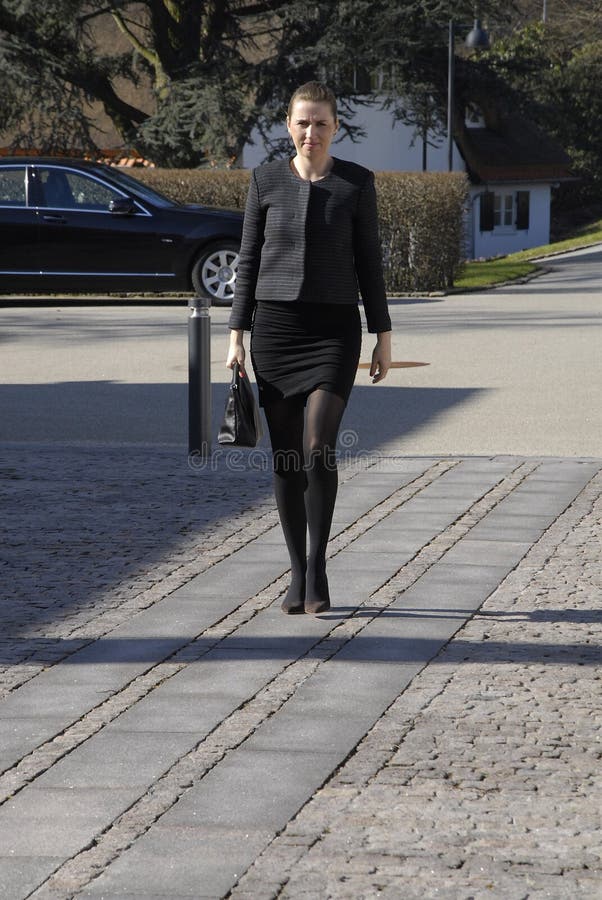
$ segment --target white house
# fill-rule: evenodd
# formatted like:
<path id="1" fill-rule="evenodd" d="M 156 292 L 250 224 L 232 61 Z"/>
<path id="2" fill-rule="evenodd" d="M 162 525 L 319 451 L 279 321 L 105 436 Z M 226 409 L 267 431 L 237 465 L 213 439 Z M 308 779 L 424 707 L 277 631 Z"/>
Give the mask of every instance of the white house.
<path id="1" fill-rule="evenodd" d="M 569 168 L 570 160 L 563 150 L 545 134 L 522 116 L 501 114 L 493 107 L 481 122 L 466 122 L 456 137 L 471 184 L 471 205 L 467 219 L 468 255 L 474 258 L 504 254 L 549 243 L 551 191 L 553 185 L 571 179 Z"/>
<path id="2" fill-rule="evenodd" d="M 466 258 L 492 257 L 547 244 L 550 238 L 551 186 L 569 178 L 569 159 L 563 151 L 530 123 L 519 117 L 502 117 L 492 112 L 486 119 L 468 120 L 454 142 L 453 170 L 467 172 L 471 186 L 466 218 Z M 363 164 L 376 171 L 422 171 L 422 140 L 414 137 L 413 128 L 396 120 L 390 111 L 371 105 L 356 107 L 353 123 L 363 129 L 366 136 L 355 143 L 345 134 L 332 146 L 334 155 Z M 428 140 L 437 145 L 427 147 L 427 170 L 442 172 L 448 169 L 446 141 L 430 135 Z M 266 151 L 261 137 L 255 132 L 243 152 L 242 163 L 243 167 L 253 167 L 265 161 Z M 284 123 L 273 130 L 271 137 L 275 139 L 288 136 Z"/>

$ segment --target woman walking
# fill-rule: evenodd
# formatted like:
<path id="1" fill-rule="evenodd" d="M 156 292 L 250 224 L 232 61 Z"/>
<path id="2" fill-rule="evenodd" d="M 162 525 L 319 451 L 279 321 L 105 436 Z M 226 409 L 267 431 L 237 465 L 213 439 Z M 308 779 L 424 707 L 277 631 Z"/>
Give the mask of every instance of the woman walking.
<path id="1" fill-rule="evenodd" d="M 234 302 L 229 322 L 231 334 L 226 366 L 245 368 L 244 330 L 251 330 L 251 358 L 272 444 L 275 497 L 291 563 L 291 582 L 281 606 L 284 613 L 322 613 L 330 607 L 326 554 L 338 484 L 335 450 L 337 435 L 358 366 L 361 343 L 361 324 L 358 306 L 358 283 L 366 316 L 368 331 L 377 335 L 370 372 L 374 384 L 386 376 L 391 360 L 391 323 L 387 308 L 380 249 L 373 173 L 363 167 L 330 156 L 330 144 L 338 128 L 335 96 L 325 85 L 312 81 L 295 90 L 288 108 L 287 127 L 296 151 L 294 158 L 268 163 L 254 170 L 249 187 Z"/>

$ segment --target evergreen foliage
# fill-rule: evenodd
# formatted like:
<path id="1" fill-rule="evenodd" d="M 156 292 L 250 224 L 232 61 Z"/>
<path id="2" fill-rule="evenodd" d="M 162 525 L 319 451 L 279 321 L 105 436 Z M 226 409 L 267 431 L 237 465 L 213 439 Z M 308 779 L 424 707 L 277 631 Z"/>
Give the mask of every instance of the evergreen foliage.
<path id="1" fill-rule="evenodd" d="M 327 79 L 341 98 L 342 126 L 353 136 L 358 135 L 348 110 L 351 97 L 366 103 L 375 101 L 365 90 L 386 71 L 384 93 L 393 104 L 404 86 L 423 84 L 418 104 L 422 110 L 426 92 L 436 90 L 439 106 L 444 80 L 446 35 L 445 24 L 451 10 L 470 21 L 473 3 L 436 0 L 347 0 L 319 0 L 309 5 L 303 0 L 85 0 L 0 0 L 0 70 L 10 79 L 10 89 L 0 90 L 0 114 L 7 125 L 17 123 L 21 138 L 32 131 L 31 110 L 35 108 L 36 134 L 49 133 L 44 143 L 86 149 L 94 142 L 83 108 L 84 100 L 99 100 L 125 142 L 166 165 L 226 164 L 237 157 L 255 127 L 265 136 L 275 120 L 281 121 L 288 96 L 298 84 L 311 78 Z M 151 85 L 156 107 L 150 112 L 123 98 L 122 85 Z M 131 49 L 120 52 L 98 46 L 99 26 L 125 38 Z"/>
<path id="2" fill-rule="evenodd" d="M 480 0 L 480 16 L 493 37 L 493 49 L 487 54 L 465 54 L 461 39 L 473 22 L 474 0 L 316 0 L 309 5 L 303 0 L 44 0 L 0 0 L 0 121 L 16 147 L 40 149 L 45 152 L 94 151 L 103 138 L 95 135 L 88 117 L 91 100 L 101 103 L 127 147 L 134 147 L 163 166 L 227 166 L 234 163 L 255 128 L 266 142 L 273 123 L 282 121 L 291 91 L 310 77 L 328 81 L 339 97 L 342 128 L 354 138 L 361 134 L 352 117 L 350 103 L 381 103 L 414 128 L 417 140 L 427 132 L 444 135 L 447 86 L 447 23 L 451 17 L 458 26 L 456 81 L 456 128 L 470 104 L 506 103 L 508 109 L 521 110 L 558 138 L 572 156 L 576 172 L 600 192 L 602 112 L 598 87 L 602 70 L 602 8 L 597 0 L 547 0 L 548 22 L 540 26 L 541 0 Z M 286 148 L 267 144 L 267 154 L 277 156 Z"/>
<path id="3" fill-rule="evenodd" d="M 551 25 L 540 23 L 531 24 L 496 42 L 488 56 L 488 66 L 505 86 L 506 98 L 512 98 L 514 107 L 530 117 L 558 142 L 570 156 L 572 173 L 582 180 L 579 188 L 572 184 L 558 193 L 565 206 L 590 201 L 602 201 L 602 94 L 599 87 L 602 82 L 602 12 L 592 18 L 590 29 L 580 28 L 583 4 L 578 3 L 566 13 L 566 18 Z"/>

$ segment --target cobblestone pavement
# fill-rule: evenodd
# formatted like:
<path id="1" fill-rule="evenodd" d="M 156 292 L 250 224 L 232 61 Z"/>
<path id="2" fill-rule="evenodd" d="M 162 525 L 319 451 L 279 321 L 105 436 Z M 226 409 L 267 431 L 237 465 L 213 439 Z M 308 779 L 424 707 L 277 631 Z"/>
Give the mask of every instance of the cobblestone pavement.
<path id="1" fill-rule="evenodd" d="M 0 453 L 1 507 L 11 513 L 0 521 L 0 573 L 3 593 L 0 608 L 0 696 L 65 655 L 65 640 L 69 640 L 69 653 L 97 638 L 138 611 L 149 606 L 276 522 L 270 497 L 270 474 L 259 467 L 250 473 L 244 464 L 245 454 L 235 457 L 233 467 L 206 468 L 200 461 L 187 464 L 184 451 L 156 448 L 41 445 L 6 446 Z"/>
<path id="2" fill-rule="evenodd" d="M 189 466 L 179 450 L 135 447 L 4 446 L 2 453 L 2 518 L 0 680 L 0 897 L 52 898 L 297 897 L 602 897 L 601 862 L 600 535 L 602 514 L 600 461 L 529 458 L 379 458 L 342 471 L 340 499 L 330 551 L 334 585 L 347 604 L 324 618 L 283 617 L 276 608 L 287 581 L 267 467 L 246 465 Z M 277 738 L 297 721 L 310 728 L 292 748 Z"/>

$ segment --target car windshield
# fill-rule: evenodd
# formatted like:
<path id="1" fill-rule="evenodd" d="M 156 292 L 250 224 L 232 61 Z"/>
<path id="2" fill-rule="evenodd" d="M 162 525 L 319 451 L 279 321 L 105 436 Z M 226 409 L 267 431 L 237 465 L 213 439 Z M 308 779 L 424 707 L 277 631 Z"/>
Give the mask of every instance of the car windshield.
<path id="1" fill-rule="evenodd" d="M 129 191 L 133 191 L 140 197 L 147 200 L 157 206 L 166 207 L 182 205 L 175 201 L 171 200 L 164 195 L 156 191 L 137 179 L 120 171 L 115 168 L 111 168 L 111 177 L 125 189 Z"/>

